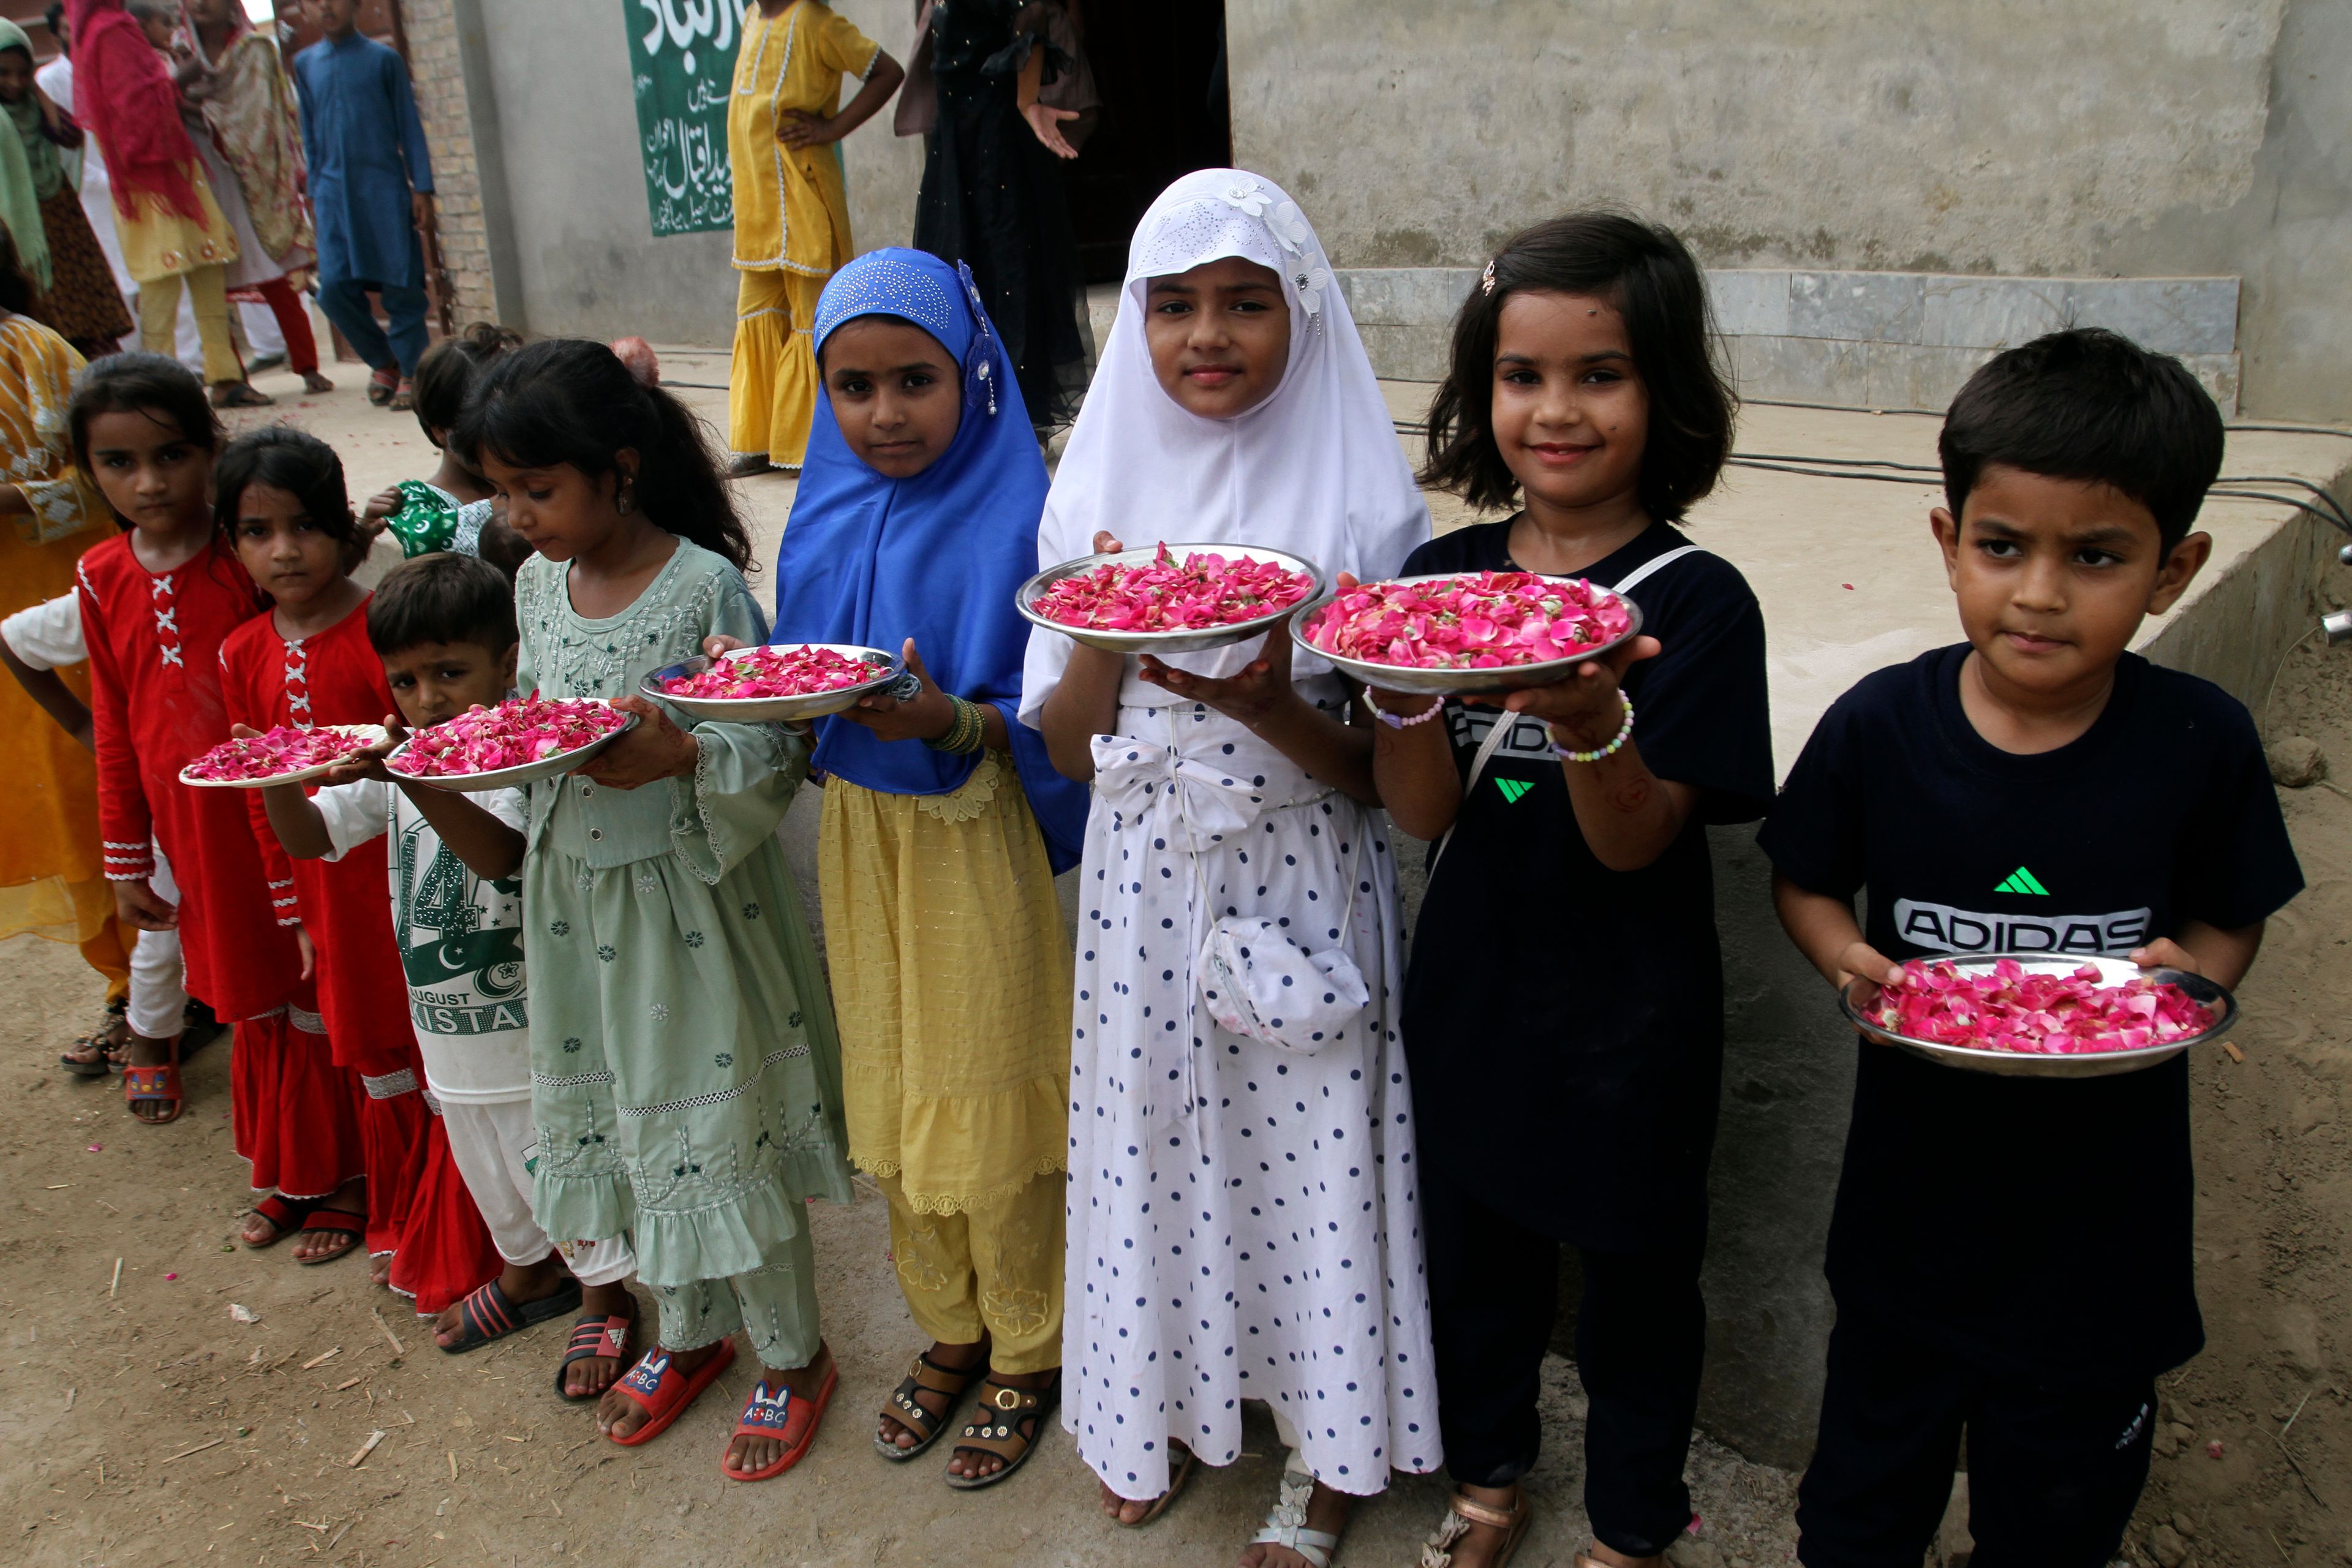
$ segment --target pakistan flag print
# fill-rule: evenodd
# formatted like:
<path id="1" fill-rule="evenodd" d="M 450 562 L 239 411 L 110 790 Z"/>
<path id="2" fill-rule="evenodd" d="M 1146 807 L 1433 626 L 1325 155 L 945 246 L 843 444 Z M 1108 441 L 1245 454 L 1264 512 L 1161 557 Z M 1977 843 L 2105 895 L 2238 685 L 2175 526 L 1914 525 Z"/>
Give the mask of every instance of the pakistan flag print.
<path id="1" fill-rule="evenodd" d="M 397 923 L 415 1026 L 438 1035 L 470 1036 L 526 1027 L 520 879 L 482 880 L 437 841 L 423 821 L 412 821 L 399 833 L 394 870 L 399 895 Z M 434 849 L 429 861 L 418 866 L 425 846 Z"/>

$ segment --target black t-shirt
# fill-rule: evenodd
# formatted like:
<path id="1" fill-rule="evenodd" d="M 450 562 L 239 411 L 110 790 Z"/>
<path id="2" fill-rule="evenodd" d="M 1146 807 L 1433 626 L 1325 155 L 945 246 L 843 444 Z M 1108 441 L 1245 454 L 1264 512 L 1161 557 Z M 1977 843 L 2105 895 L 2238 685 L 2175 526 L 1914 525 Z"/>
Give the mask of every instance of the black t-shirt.
<path id="1" fill-rule="evenodd" d="M 1866 941 L 1891 959 L 1990 951 L 2063 951 L 2120 956 L 2192 921 L 2234 929 L 2265 920 L 2304 885 L 2252 720 L 2241 704 L 2209 682 L 2125 655 L 2107 707 L 2081 739 L 2049 753 L 2021 755 L 1999 750 L 1977 733 L 1960 705 L 1964 643 L 1870 675 L 1832 707 L 1802 752 L 1759 839 L 1780 873 L 1804 889 L 1842 899 L 1867 889 Z M 2194 1292 L 2188 1055 L 2130 1074 L 2082 1079 L 2011 1079 L 1944 1066 L 1892 1047 L 1861 1044 L 1853 1117 L 1830 1238 L 1827 1272 L 1841 1308 L 1895 1318 L 1988 1369 L 2050 1380 L 2140 1379 L 2188 1360 L 2204 1341 Z"/>
<path id="2" fill-rule="evenodd" d="M 1420 1158 L 1538 1232 L 1606 1251 L 1633 1251 L 1684 1242 L 1704 1222 L 1706 1169 L 1713 1141 L 1722 1054 L 1722 982 L 1705 824 L 1752 821 L 1769 806 L 1772 781 L 1762 613 L 1739 572 L 1719 557 L 1697 552 L 1662 566 L 1630 593 L 1664 651 L 1630 668 L 1624 688 L 1638 714 L 1633 741 L 1654 773 L 1702 792 L 1691 821 L 1654 864 L 1626 873 L 1602 868 L 1584 841 L 1543 723 L 1449 700 L 1444 719 L 1463 777 L 1495 721 L 1514 725 L 1462 805 L 1442 856 L 1433 846 L 1431 880 L 1415 930 L 1401 1016 L 1412 1075 Z M 1507 557 L 1508 521 L 1453 531 L 1415 550 L 1402 574 L 1518 569 Z M 1689 541 L 1662 523 L 1586 571 L 1595 583 L 1612 584 Z"/>

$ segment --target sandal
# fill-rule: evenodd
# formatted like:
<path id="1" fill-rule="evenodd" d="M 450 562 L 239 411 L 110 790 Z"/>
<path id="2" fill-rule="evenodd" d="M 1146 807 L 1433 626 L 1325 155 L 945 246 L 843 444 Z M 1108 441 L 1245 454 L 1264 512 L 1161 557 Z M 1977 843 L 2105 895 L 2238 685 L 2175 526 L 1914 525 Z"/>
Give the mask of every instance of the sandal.
<path id="1" fill-rule="evenodd" d="M 385 404 L 387 410 L 394 412 L 404 412 L 413 411 L 415 405 L 413 382 L 404 379 L 398 384 L 393 395 Z"/>
<path id="2" fill-rule="evenodd" d="M 99 1026 L 79 1037 L 72 1050 L 59 1054 L 60 1068 L 73 1076 L 100 1079 L 120 1068 L 117 1052 L 127 1043 L 127 997 L 108 1001 Z M 109 1039 L 117 1025 L 122 1026 L 126 1032 L 122 1045 L 109 1045 Z"/>
<path id="3" fill-rule="evenodd" d="M 1015 1388 L 996 1383 L 992 1374 L 981 1385 L 980 1405 L 986 1414 L 983 1423 L 966 1426 L 953 1452 L 973 1452 L 994 1457 L 1004 1462 L 996 1471 L 981 1477 L 948 1475 L 945 1481 L 952 1489 L 979 1490 L 1005 1480 L 1027 1460 L 1035 1448 L 1045 1418 L 1058 1403 L 1060 1382 L 1058 1372 L 1051 1383 L 1039 1388 Z"/>
<path id="4" fill-rule="evenodd" d="M 322 1199 L 289 1199 L 281 1194 L 273 1194 L 252 1205 L 247 1213 L 261 1218 L 273 1227 L 271 1236 L 258 1242 L 241 1240 L 249 1250 L 263 1250 L 277 1244 L 301 1228 L 310 1215 Z"/>
<path id="5" fill-rule="evenodd" d="M 517 1304 L 508 1296 L 494 1278 L 458 1301 L 460 1337 L 457 1342 L 437 1345 L 446 1354 L 463 1354 L 558 1315 L 576 1310 L 581 1300 L 581 1287 L 576 1279 L 569 1280 L 554 1294 L 535 1301 Z"/>
<path id="6" fill-rule="evenodd" d="M 909 1460 L 928 1450 L 942 1434 L 965 1393 L 985 1374 L 985 1358 L 963 1372 L 939 1366 L 929 1360 L 927 1352 L 918 1352 L 907 1376 L 900 1381 L 881 1414 L 912 1432 L 918 1439 L 912 1447 L 902 1447 L 877 1434 L 874 1442 L 877 1452 L 895 1463 Z M 946 1396 L 946 1406 L 935 1416 L 913 1396 L 920 1391 Z"/>
<path id="7" fill-rule="evenodd" d="M 212 390 L 210 401 L 215 409 L 247 408 L 275 405 L 276 400 L 244 382 L 217 384 Z"/>
<path id="8" fill-rule="evenodd" d="M 1339 1537 L 1336 1533 L 1306 1528 L 1306 1519 L 1315 1483 L 1300 1450 L 1290 1450 L 1281 1480 L 1276 1505 L 1250 1543 L 1274 1543 L 1305 1559 L 1312 1568 L 1328 1568 Z"/>
<path id="9" fill-rule="evenodd" d="M 553 1375 L 557 1395 L 568 1402 L 583 1403 L 600 1400 L 604 1389 L 580 1394 L 566 1392 L 566 1373 L 569 1367 L 580 1360 L 604 1358 L 627 1363 L 633 1345 L 637 1320 L 633 1298 L 631 1310 L 627 1315 L 583 1316 L 575 1321 L 567 1350 Z"/>
<path id="10" fill-rule="evenodd" d="M 1458 1490 L 1449 1499 L 1449 1510 L 1435 1531 L 1424 1544 L 1421 1559 L 1422 1568 L 1451 1568 L 1454 1548 L 1476 1524 L 1505 1531 L 1505 1538 L 1490 1560 L 1490 1568 L 1505 1568 L 1528 1532 L 1532 1521 L 1532 1508 L 1523 1488 L 1508 1510 L 1473 1500 Z M 1579 1553 L 1578 1562 L 1590 1561 Z"/>
<path id="11" fill-rule="evenodd" d="M 396 392 L 399 379 L 396 371 L 378 371 L 372 373 L 366 387 L 366 397 L 370 404 L 381 407 L 388 404 Z"/>
<path id="12" fill-rule="evenodd" d="M 611 1389 L 642 1406 L 651 1418 L 628 1436 L 607 1435 L 618 1446 L 634 1447 L 648 1442 L 664 1431 L 734 1362 L 735 1351 L 731 1338 L 719 1342 L 720 1350 L 688 1374 L 673 1372 L 673 1352 L 658 1347 L 646 1353 Z"/>
<path id="13" fill-rule="evenodd" d="M 1171 1472 L 1167 1488 L 1151 1504 L 1144 1515 L 1131 1523 L 1121 1519 L 1113 1520 L 1120 1528 L 1140 1530 L 1155 1522 L 1173 1502 L 1197 1468 L 1197 1457 L 1188 1447 L 1171 1438 L 1171 1447 L 1182 1454 L 1181 1461 Z"/>
<path id="14" fill-rule="evenodd" d="M 152 1118 L 141 1117 L 131 1111 L 133 1120 L 149 1126 L 167 1125 L 178 1120 L 184 1109 L 184 1093 L 178 1064 L 178 1047 L 175 1039 L 171 1047 L 171 1060 L 161 1064 L 126 1067 L 123 1076 L 126 1109 L 143 1103 L 163 1104 L 167 1113 Z"/>
<path id="15" fill-rule="evenodd" d="M 295 1260 L 301 1266 L 317 1266 L 333 1261 L 355 1250 L 362 1243 L 366 1217 L 365 1214 L 320 1206 L 307 1214 L 300 1226 L 302 1232 L 319 1231 L 343 1237 L 342 1243 L 323 1253 L 299 1258 Z"/>
<path id="16" fill-rule="evenodd" d="M 740 1472 L 729 1468 L 723 1452 L 719 1472 L 729 1479 L 744 1482 L 761 1481 L 782 1474 L 798 1463 L 809 1452 L 838 1382 L 837 1363 L 830 1364 L 817 1394 L 812 1398 L 796 1397 L 788 1386 L 779 1386 L 772 1395 L 764 1377 L 754 1384 L 730 1439 L 740 1436 L 773 1436 L 785 1444 L 783 1451 L 773 1462 L 755 1471 Z"/>

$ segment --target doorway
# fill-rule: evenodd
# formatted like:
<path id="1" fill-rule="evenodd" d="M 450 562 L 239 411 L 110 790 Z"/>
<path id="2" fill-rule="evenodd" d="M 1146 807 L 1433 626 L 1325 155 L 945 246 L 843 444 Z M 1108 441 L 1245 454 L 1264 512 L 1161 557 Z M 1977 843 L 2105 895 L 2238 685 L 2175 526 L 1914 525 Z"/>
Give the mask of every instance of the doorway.
<path id="1" fill-rule="evenodd" d="M 1161 0 L 1145 6 L 1129 0 L 1066 0 L 1101 99 L 1100 124 L 1067 171 L 1066 198 L 1086 281 L 1116 283 L 1124 277 L 1131 232 L 1154 198 L 1174 179 L 1193 170 L 1228 165 L 1232 153 L 1223 0 Z"/>

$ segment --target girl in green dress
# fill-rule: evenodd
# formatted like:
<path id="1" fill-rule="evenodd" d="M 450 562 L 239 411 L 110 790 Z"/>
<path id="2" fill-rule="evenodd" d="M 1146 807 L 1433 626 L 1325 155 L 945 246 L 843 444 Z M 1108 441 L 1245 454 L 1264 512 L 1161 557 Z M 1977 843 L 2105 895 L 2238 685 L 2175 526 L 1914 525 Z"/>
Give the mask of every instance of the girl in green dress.
<path id="1" fill-rule="evenodd" d="M 779 1475 L 807 1451 L 836 1381 L 833 1360 L 819 1336 L 805 1199 L 852 1200 L 841 1111 L 839 1052 L 827 994 L 775 831 L 808 763 L 806 736 L 774 725 L 676 724 L 666 707 L 633 694 L 647 673 L 693 656 L 713 633 L 760 643 L 768 631 L 741 575 L 750 542 L 695 418 L 667 393 L 639 384 L 604 344 L 552 340 L 515 352 L 494 365 L 468 401 L 454 445 L 504 500 L 507 522 L 534 551 L 517 578 L 520 689 L 553 698 L 610 698 L 641 721 L 579 773 L 532 784 L 522 869 L 532 979 L 533 1110 L 540 1130 L 533 1212 L 551 1235 L 599 1239 L 627 1234 L 659 1308 L 659 1341 L 598 1405 L 598 1426 L 614 1442 L 635 1446 L 660 1433 L 731 1362 L 739 1329 L 764 1366 L 719 1468 L 736 1480 Z"/>

